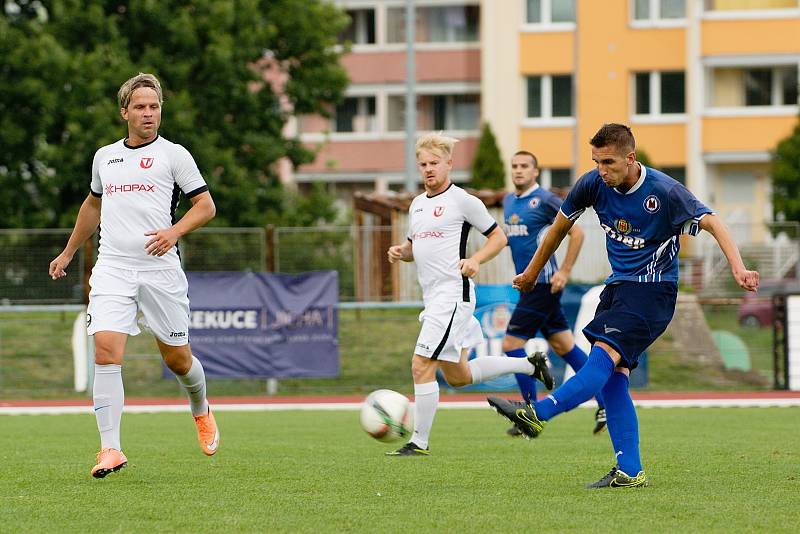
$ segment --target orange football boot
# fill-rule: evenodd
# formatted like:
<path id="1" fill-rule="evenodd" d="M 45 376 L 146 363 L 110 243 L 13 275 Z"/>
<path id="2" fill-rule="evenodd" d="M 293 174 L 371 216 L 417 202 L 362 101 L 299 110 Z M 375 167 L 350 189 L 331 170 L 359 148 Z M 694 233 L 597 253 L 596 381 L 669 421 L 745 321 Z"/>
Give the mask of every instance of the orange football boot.
<path id="1" fill-rule="evenodd" d="M 194 418 L 198 433 L 198 439 L 203 453 L 209 456 L 214 455 L 217 451 L 219 446 L 220 434 L 213 415 L 209 407 L 207 415 L 195 416 Z"/>
<path id="2" fill-rule="evenodd" d="M 92 468 L 91 473 L 94 478 L 104 478 L 109 474 L 120 470 L 127 465 L 127 459 L 121 451 L 111 448 L 103 448 L 97 453 L 96 458 L 97 464 Z"/>

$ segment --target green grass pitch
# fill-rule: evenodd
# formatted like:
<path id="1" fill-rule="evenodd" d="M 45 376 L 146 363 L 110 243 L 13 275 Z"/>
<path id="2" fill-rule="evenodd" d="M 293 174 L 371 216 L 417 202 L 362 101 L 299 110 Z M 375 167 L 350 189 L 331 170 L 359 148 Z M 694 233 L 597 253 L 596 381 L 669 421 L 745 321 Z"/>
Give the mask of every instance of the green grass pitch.
<path id="1" fill-rule="evenodd" d="M 507 424 L 488 409 L 439 410 L 433 429 L 430 458 L 387 458 L 382 453 L 398 445 L 377 443 L 360 430 L 356 411 L 218 412 L 222 439 L 220 452 L 212 459 L 201 455 L 189 414 L 126 414 L 123 419 L 123 448 L 130 466 L 99 481 L 89 475 L 98 443 L 94 418 L 89 415 L 39 416 L 0 416 L 0 532 L 522 532 L 795 532 L 800 521 L 800 408 L 640 409 L 642 453 L 650 487 L 624 490 L 584 490 L 583 484 L 600 478 L 612 466 L 613 456 L 607 433 L 592 438 L 593 410 L 579 409 L 550 423 L 538 439 L 529 441 L 504 436 Z"/>

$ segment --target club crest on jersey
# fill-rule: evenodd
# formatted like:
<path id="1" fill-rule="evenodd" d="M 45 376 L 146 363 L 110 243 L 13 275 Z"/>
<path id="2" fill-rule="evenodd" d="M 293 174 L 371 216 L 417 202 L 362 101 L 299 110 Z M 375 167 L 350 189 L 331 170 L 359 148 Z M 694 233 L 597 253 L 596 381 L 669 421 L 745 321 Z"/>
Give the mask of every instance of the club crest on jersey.
<path id="1" fill-rule="evenodd" d="M 644 201 L 643 205 L 645 210 L 650 213 L 656 213 L 660 208 L 660 200 L 654 195 L 649 195 Z"/>
<path id="2" fill-rule="evenodd" d="M 529 204 L 530 208 L 535 209 L 539 206 L 540 202 L 540 198 L 538 197 L 533 197 L 529 202 Z"/>
<path id="3" fill-rule="evenodd" d="M 142 157 L 140 161 L 140 167 L 144 169 L 148 169 L 152 167 L 154 160 L 154 158 L 150 157 Z"/>
<path id="4" fill-rule="evenodd" d="M 615 222 L 615 226 L 618 231 L 623 234 L 627 234 L 631 232 L 632 228 L 631 224 L 627 220 L 623 219 L 619 219 Z"/>
<path id="5" fill-rule="evenodd" d="M 436 217 L 441 217 L 444 211 L 444 206 L 436 206 L 433 211 L 433 215 Z"/>

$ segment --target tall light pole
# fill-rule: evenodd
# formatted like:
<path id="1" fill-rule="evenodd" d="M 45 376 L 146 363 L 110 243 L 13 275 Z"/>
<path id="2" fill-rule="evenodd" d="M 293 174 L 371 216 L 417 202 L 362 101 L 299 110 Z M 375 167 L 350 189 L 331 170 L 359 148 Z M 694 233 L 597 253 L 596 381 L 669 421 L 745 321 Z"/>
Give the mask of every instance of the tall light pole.
<path id="1" fill-rule="evenodd" d="M 416 77 L 414 43 L 415 39 L 415 25 L 416 21 L 414 0 L 406 0 L 405 12 L 406 30 L 406 84 L 405 107 L 405 188 L 408 192 L 417 192 L 417 178 L 415 149 L 416 127 Z"/>

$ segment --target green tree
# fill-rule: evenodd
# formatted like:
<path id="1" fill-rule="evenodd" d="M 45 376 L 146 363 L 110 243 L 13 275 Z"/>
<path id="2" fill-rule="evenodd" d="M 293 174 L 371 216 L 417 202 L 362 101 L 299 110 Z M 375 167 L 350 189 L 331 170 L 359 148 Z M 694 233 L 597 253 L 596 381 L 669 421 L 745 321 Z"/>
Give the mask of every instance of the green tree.
<path id="1" fill-rule="evenodd" d="M 788 220 L 796 221 L 800 220 L 800 122 L 799 120 L 792 133 L 777 144 L 772 163 L 773 195 L 773 204 L 776 217 L 781 214 Z"/>
<path id="2" fill-rule="evenodd" d="M 505 166 L 502 160 L 496 141 L 495 137 L 488 123 L 483 125 L 481 135 L 475 155 L 472 164 L 472 171 L 469 186 L 475 189 L 492 189 L 497 190 L 504 189 L 505 185 Z"/>
<path id="3" fill-rule="evenodd" d="M 646 167 L 654 167 L 654 165 L 651 161 L 649 156 L 645 150 L 641 148 L 637 148 L 636 153 L 636 160 Z"/>
<path id="4" fill-rule="evenodd" d="M 160 78 L 165 92 L 161 134 L 189 148 L 208 182 L 218 208 L 215 224 L 249 226 L 283 222 L 288 204 L 273 167 L 280 158 L 287 158 L 295 165 L 311 161 L 314 155 L 296 139 L 283 136 L 283 127 L 292 113 L 326 115 L 332 103 L 340 99 L 347 84 L 346 73 L 338 63 L 337 36 L 347 23 L 346 14 L 325 0 L 240 0 L 232 3 L 209 0 L 53 0 L 49 2 L 21 0 L 6 2 L 0 17 L 0 157 L 0 186 L 8 193 L 0 196 L 0 227 L 70 226 L 88 190 L 92 157 L 96 149 L 126 135 L 115 99 L 120 83 L 138 72 L 152 72 Z M 280 95 L 266 79 L 283 81 L 284 104 Z"/>

